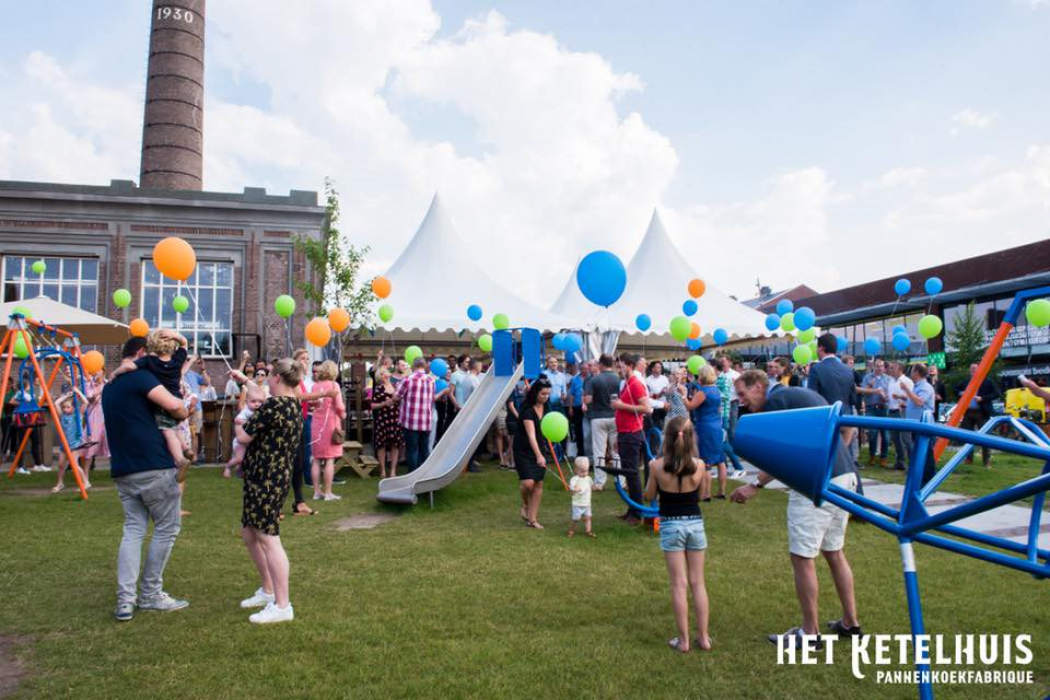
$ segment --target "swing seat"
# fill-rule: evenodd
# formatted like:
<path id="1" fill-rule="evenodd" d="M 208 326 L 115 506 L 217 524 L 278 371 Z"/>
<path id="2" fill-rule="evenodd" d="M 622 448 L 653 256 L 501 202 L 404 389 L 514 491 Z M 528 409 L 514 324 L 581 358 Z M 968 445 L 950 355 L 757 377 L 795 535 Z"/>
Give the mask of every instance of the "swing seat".
<path id="1" fill-rule="evenodd" d="M 15 426 L 20 428 L 40 426 L 46 424 L 46 416 L 45 409 L 41 408 L 34 398 L 30 398 L 19 403 L 12 413 L 12 420 Z"/>

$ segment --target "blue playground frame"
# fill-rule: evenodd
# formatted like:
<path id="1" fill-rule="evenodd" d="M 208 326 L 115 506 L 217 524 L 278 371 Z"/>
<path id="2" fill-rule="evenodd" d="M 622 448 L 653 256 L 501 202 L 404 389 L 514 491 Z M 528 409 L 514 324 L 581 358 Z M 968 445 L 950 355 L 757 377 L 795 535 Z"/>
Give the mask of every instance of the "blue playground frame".
<path id="1" fill-rule="evenodd" d="M 1006 416 L 994 418 L 977 432 L 937 425 L 928 411 L 921 422 L 841 414 L 841 403 L 830 406 L 743 416 L 738 423 L 734 444 L 739 454 L 819 505 L 824 499 L 898 538 L 912 635 L 925 634 L 913 541 L 1028 573 L 1040 579 L 1050 576 L 1050 552 L 1037 546 L 1045 494 L 1050 487 L 1050 440 L 1030 422 Z M 905 430 L 915 435 L 901 507 L 896 509 L 830 483 L 830 476 L 839 440 L 839 428 L 844 426 L 876 430 Z M 927 513 L 925 503 L 975 447 L 984 447 L 1040 460 L 1045 464 L 1040 476 L 935 514 Z M 959 520 L 1029 497 L 1035 497 L 1026 542 L 1022 544 L 952 524 Z M 923 473 L 935 439 L 960 441 L 965 446 L 923 485 Z M 923 700 L 933 699 L 927 664 L 917 664 L 919 697 Z M 1013 440 L 988 434 L 994 427 L 1005 422 L 1014 427 L 1025 441 Z"/>

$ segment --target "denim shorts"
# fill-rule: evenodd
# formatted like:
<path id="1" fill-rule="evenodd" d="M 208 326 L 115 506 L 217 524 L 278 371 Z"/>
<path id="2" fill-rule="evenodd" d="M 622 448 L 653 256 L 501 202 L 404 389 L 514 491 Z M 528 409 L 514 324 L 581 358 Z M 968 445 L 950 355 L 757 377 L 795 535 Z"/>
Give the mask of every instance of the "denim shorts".
<path id="1" fill-rule="evenodd" d="M 584 517 L 592 517 L 592 510 L 591 506 L 582 506 L 572 505 L 572 520 L 577 521 Z"/>
<path id="2" fill-rule="evenodd" d="M 702 516 L 665 519 L 660 519 L 660 547 L 665 552 L 700 551 L 707 549 L 707 543 L 704 522 Z"/>

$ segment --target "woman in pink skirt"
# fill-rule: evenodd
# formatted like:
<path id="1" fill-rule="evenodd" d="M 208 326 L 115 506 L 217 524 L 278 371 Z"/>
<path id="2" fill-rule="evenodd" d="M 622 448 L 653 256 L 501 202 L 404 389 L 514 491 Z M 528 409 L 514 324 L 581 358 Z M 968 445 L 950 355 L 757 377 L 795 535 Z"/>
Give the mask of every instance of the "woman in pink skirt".
<path id="1" fill-rule="evenodd" d="M 101 400 L 102 392 L 106 383 L 104 372 L 100 371 L 85 381 L 86 396 L 88 403 L 86 415 L 86 419 L 89 429 L 90 437 L 84 436 L 88 443 L 82 453 L 89 472 L 95 468 L 95 457 L 107 458 L 110 456 L 106 439 Z M 86 481 L 90 481 L 89 476 Z"/>
<path id="2" fill-rule="evenodd" d="M 332 489 L 336 462 L 343 454 L 343 443 L 334 444 L 332 437 L 335 430 L 342 427 L 346 412 L 341 392 L 332 397 L 326 397 L 316 401 L 312 413 L 311 447 L 313 459 L 311 471 L 314 488 L 314 500 L 340 500 L 339 496 L 333 494 Z M 318 368 L 313 389 L 314 394 L 338 388 L 334 380 L 338 373 L 338 366 L 332 361 L 326 361 Z M 323 468 L 323 488 L 321 478 Z"/>

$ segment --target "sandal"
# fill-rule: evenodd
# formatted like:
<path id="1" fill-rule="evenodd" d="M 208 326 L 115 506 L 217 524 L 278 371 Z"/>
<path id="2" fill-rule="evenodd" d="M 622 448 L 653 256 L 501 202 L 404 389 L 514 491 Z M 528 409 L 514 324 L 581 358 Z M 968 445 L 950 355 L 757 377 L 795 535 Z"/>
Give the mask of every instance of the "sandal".
<path id="1" fill-rule="evenodd" d="M 65 489 L 65 485 L 63 484 L 58 484 L 51 489 L 51 493 L 56 494 L 60 492 Z"/>
<path id="2" fill-rule="evenodd" d="M 688 653 L 690 649 L 682 649 L 682 643 L 680 638 L 676 637 L 668 640 L 668 644 L 671 648 L 680 653 Z"/>
<path id="3" fill-rule="evenodd" d="M 596 538 L 596 534 L 592 531 L 590 531 L 585 533 L 587 537 L 592 538 Z"/>
<path id="4" fill-rule="evenodd" d="M 530 520 L 532 521 L 528 521 L 527 526 L 534 529 L 541 530 L 546 529 L 539 522 L 535 520 Z"/>
<path id="5" fill-rule="evenodd" d="M 702 641 L 698 638 L 694 638 L 693 643 L 700 651 L 710 651 L 713 647 L 713 641 L 709 636 L 708 643 L 706 649 Z"/>
<path id="6" fill-rule="evenodd" d="M 572 538 L 576 535 L 575 534 L 574 530 L 569 530 L 567 533 L 567 537 L 570 538 Z"/>
<path id="7" fill-rule="evenodd" d="M 530 522 L 528 518 L 526 509 L 524 506 L 520 508 L 519 514 L 522 520 L 527 524 Z"/>
<path id="8" fill-rule="evenodd" d="M 317 511 L 309 507 L 305 502 L 302 502 L 293 507 L 293 515 L 305 515 L 309 516 L 316 515 Z"/>

